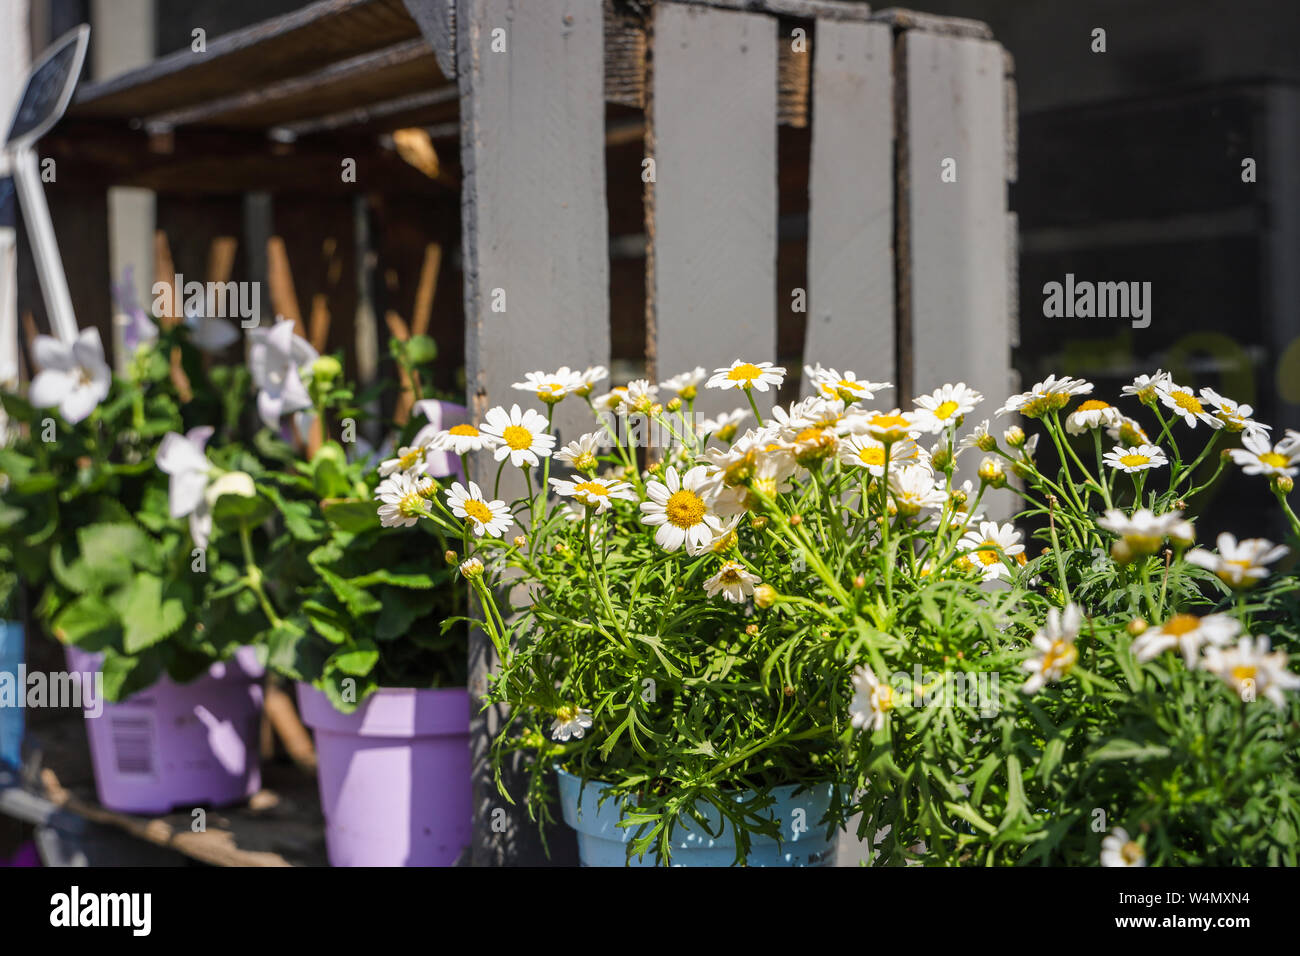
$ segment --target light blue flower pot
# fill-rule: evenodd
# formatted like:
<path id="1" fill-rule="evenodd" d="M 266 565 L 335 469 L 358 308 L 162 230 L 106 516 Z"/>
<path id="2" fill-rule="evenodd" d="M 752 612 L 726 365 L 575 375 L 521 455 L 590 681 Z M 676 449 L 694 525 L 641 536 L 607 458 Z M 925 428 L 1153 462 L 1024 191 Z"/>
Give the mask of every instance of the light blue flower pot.
<path id="1" fill-rule="evenodd" d="M 21 746 L 24 728 L 24 708 L 26 689 L 20 678 L 19 671 L 24 659 L 24 630 L 22 622 L 6 620 L 0 622 L 0 676 L 0 714 L 0 765 L 19 766 L 21 758 Z"/>
<path id="2" fill-rule="evenodd" d="M 752 834 L 746 865 L 775 867 L 834 866 L 836 859 L 836 831 L 827 839 L 824 818 L 832 803 L 833 784 L 814 784 L 796 795 L 797 785 L 781 786 L 771 792 L 776 802 L 764 812 L 781 822 L 782 840 Z M 584 867 L 656 866 L 657 858 L 653 849 L 642 858 L 628 860 L 627 847 L 638 828 L 620 827 L 621 803 L 615 797 L 599 802 L 609 785 L 582 779 L 557 767 L 559 795 L 565 822 L 577 831 L 580 860 Z M 677 866 L 724 867 L 734 865 L 736 853 L 735 834 L 729 821 L 724 824 L 717 809 L 710 804 L 705 810 L 709 833 L 693 820 L 679 823 L 672 837 L 671 865 Z"/>

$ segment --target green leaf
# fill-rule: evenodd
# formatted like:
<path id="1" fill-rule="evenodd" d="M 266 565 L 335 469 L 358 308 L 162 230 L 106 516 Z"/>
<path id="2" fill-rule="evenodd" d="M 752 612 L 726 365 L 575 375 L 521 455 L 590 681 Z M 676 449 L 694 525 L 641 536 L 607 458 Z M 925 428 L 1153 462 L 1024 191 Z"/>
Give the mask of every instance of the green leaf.
<path id="1" fill-rule="evenodd" d="M 351 636 L 350 629 L 351 619 L 337 607 L 330 607 L 319 601 L 312 600 L 302 603 L 302 609 L 315 631 L 331 643 L 340 644 L 347 642 Z"/>
<path id="2" fill-rule="evenodd" d="M 336 499 L 322 502 L 322 510 L 327 520 L 339 530 L 354 533 L 359 533 L 380 526 L 380 521 L 375 503 L 371 501 Z"/>
<path id="3" fill-rule="evenodd" d="M 186 620 L 185 604 L 175 596 L 164 596 L 162 579 L 146 572 L 136 575 L 122 609 L 124 629 L 123 647 L 127 654 L 137 654 L 172 635 Z"/>
<path id="4" fill-rule="evenodd" d="M 382 607 L 375 623 L 374 638 L 379 641 L 391 640 L 405 636 L 412 625 L 431 611 L 438 601 L 439 595 L 432 591 L 410 591 L 393 588 L 384 588 L 380 593 Z"/>
<path id="5" fill-rule="evenodd" d="M 215 523 L 225 528 L 236 529 L 242 525 L 249 527 L 259 524 L 272 512 L 272 505 L 261 495 L 248 496 L 236 494 L 224 494 L 217 498 L 212 507 L 212 515 Z"/>
<path id="6" fill-rule="evenodd" d="M 63 608 L 51 624 L 54 635 L 61 641 L 91 650 L 98 650 L 115 639 L 121 630 L 121 624 L 112 608 L 99 595 L 87 594 L 79 597 Z"/>
<path id="7" fill-rule="evenodd" d="M 95 575 L 102 580 L 125 580 L 130 572 L 130 566 L 150 570 L 158 570 L 157 557 L 151 540 L 143 530 L 133 523 L 115 522 L 90 525 L 79 529 L 77 537 L 82 559 Z"/>
<path id="8" fill-rule="evenodd" d="M 1168 757 L 1172 751 L 1168 747 L 1151 744 L 1144 744 L 1125 739 L 1112 739 L 1088 754 L 1088 761 L 1132 760 L 1137 762 Z"/>
<path id="9" fill-rule="evenodd" d="M 366 639 L 358 642 L 349 648 L 341 649 L 329 658 L 326 665 L 351 676 L 363 677 L 369 674 L 379 661 L 379 651 L 373 641 Z"/>

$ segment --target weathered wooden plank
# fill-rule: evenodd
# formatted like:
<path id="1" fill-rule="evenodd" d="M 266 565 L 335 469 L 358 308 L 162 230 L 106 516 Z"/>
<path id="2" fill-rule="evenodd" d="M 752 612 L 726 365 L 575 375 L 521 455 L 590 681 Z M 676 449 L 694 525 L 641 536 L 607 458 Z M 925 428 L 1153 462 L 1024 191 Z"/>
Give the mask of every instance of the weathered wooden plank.
<path id="1" fill-rule="evenodd" d="M 521 4 L 511 0 L 460 0 L 457 9 L 457 63 L 461 92 L 461 148 L 465 187 L 462 213 L 468 403 L 472 416 L 481 416 L 491 405 L 528 399 L 509 386 L 533 369 L 609 363 L 608 273 L 604 154 L 603 13 L 601 0 L 568 0 L 563 4 Z M 510 808 L 495 790 L 485 753 L 500 715 L 476 713 L 472 731 L 476 758 L 474 862 L 542 862 L 535 828 L 518 806 Z M 492 663 L 489 643 L 478 634 L 471 641 L 470 697 L 482 695 Z M 575 438 L 584 415 L 560 406 L 559 429 Z M 511 817 L 504 833 L 494 827 L 493 810 L 503 810 Z M 480 481 L 490 484 L 489 461 L 471 463 Z"/>
<path id="2" fill-rule="evenodd" d="M 653 189 L 655 347 L 660 378 L 700 365 L 712 370 L 740 357 L 753 362 L 775 359 L 775 281 L 777 206 L 776 178 L 777 22 L 769 16 L 663 3 L 656 5 L 654 30 L 653 125 L 656 182 Z M 696 408 L 709 411 L 735 406 L 735 397 L 705 392 Z"/>
<path id="3" fill-rule="evenodd" d="M 403 0 L 407 11 L 420 27 L 421 32 L 436 56 L 443 75 L 449 78 L 456 77 L 455 58 L 455 22 L 456 0 Z"/>
<path id="4" fill-rule="evenodd" d="M 892 33 L 884 23 L 820 22 L 814 52 L 814 114 L 810 178 L 808 323 L 804 361 L 855 371 L 861 378 L 896 382 L 894 271 L 893 106 Z"/>
<path id="5" fill-rule="evenodd" d="M 908 287 L 900 317 L 911 346 L 911 364 L 902 373 L 911 390 L 899 396 L 905 400 L 947 382 L 962 381 L 984 393 L 987 402 L 976 414 L 981 418 L 990 415 L 1012 387 L 1010 344 L 1012 334 L 1008 290 L 1008 269 L 1004 63 L 1000 45 L 987 41 L 912 29 L 898 40 L 903 61 L 897 66 L 905 111 L 905 136 L 900 136 L 900 222 L 905 219 L 905 245 L 900 248 Z M 1007 502 L 988 502 L 991 515 Z M 944 181 L 945 163 L 948 167 L 955 181 Z"/>

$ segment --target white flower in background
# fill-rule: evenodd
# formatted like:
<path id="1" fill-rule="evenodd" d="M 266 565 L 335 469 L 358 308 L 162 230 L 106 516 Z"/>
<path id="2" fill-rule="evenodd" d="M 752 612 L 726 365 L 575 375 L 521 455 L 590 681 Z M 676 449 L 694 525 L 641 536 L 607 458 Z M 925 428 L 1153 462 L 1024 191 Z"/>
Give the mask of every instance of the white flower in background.
<path id="1" fill-rule="evenodd" d="M 555 437 L 547 433 L 547 419 L 533 408 L 522 412 L 518 404 L 514 404 L 508 414 L 502 406 L 493 407 L 486 414 L 484 423 L 479 426 L 480 430 L 492 440 L 495 460 L 500 461 L 509 457 L 512 465 L 518 467 L 539 465 L 541 457 L 548 457 L 555 442 Z"/>
<path id="2" fill-rule="evenodd" d="M 1020 533 L 1009 523 L 1000 525 L 993 521 L 981 521 L 977 529 L 971 529 L 966 532 L 960 543 L 970 559 L 981 571 L 986 581 L 1010 576 L 1003 556 L 1024 565 L 1026 561 Z"/>
<path id="3" fill-rule="evenodd" d="M 294 333 L 293 320 L 280 319 L 269 329 L 253 329 L 249 331 L 250 346 L 249 365 L 254 384 L 258 389 L 258 411 L 263 422 L 271 429 L 278 428 L 280 419 L 283 415 L 312 407 L 311 400 L 301 374 L 302 367 L 314 362 L 319 356 L 315 349 L 306 341 Z"/>
<path id="4" fill-rule="evenodd" d="M 864 665 L 859 665 L 852 676 L 852 682 L 855 692 L 849 706 L 850 722 L 853 728 L 860 730 L 869 726 L 873 732 L 883 729 L 889 712 L 895 709 L 896 703 L 893 689 L 889 684 L 880 682 L 871 667 Z"/>
<path id="5" fill-rule="evenodd" d="M 706 370 L 702 367 L 697 367 L 690 371 L 681 373 L 670 378 L 660 384 L 661 389 L 672 392 L 684 400 L 693 400 L 697 395 L 699 386 L 705 379 L 707 375 Z"/>
<path id="6" fill-rule="evenodd" d="M 927 395 L 918 396 L 913 403 L 918 407 L 914 415 L 914 420 L 921 431 L 936 434 L 943 432 L 946 428 L 960 424 L 962 418 L 983 400 L 983 395 L 962 383 L 946 384 Z"/>
<path id="7" fill-rule="evenodd" d="M 1286 709 L 1286 702 L 1283 691 L 1300 689 L 1300 677 L 1287 670 L 1287 655 L 1284 650 L 1271 651 L 1268 637 L 1258 636 L 1253 640 L 1247 636 L 1242 636 L 1236 645 L 1225 648 L 1207 647 L 1202 662 L 1203 669 L 1217 676 L 1232 688 L 1244 702 L 1254 701 L 1261 695 L 1266 697 L 1279 708 Z"/>
<path id="8" fill-rule="evenodd" d="M 105 360 L 102 342 L 97 328 L 89 328 L 81 331 L 75 342 L 65 343 L 51 336 L 37 335 L 32 343 L 33 361 L 39 371 L 30 383 L 29 398 L 31 405 L 38 408 L 57 407 L 61 416 L 70 424 L 76 424 L 87 418 L 108 395 L 112 378 L 111 370 Z"/>
<path id="9" fill-rule="evenodd" d="M 856 433 L 864 433 L 883 443 L 893 443 L 916 438 L 921 434 L 921 429 L 916 420 L 916 414 L 912 412 L 903 413 L 896 408 L 886 413 L 876 413 L 854 418 L 849 424 Z"/>
<path id="10" fill-rule="evenodd" d="M 1130 473 L 1161 467 L 1168 464 L 1168 459 L 1159 447 L 1147 444 L 1136 446 L 1117 446 L 1103 456 L 1103 460 L 1108 466 Z"/>
<path id="11" fill-rule="evenodd" d="M 211 353 L 220 352 L 239 340 L 240 336 L 238 330 L 234 324 L 223 318 L 204 315 L 197 302 L 187 301 L 185 308 L 185 323 L 189 331 L 190 342 L 199 350 Z"/>
<path id="12" fill-rule="evenodd" d="M 551 734 L 553 739 L 566 742 L 571 738 L 581 739 L 593 723 L 592 712 L 588 709 L 580 708 L 575 705 L 563 705 L 556 712 L 556 716 L 551 725 Z"/>
<path id="13" fill-rule="evenodd" d="M 971 448 L 987 452 L 992 451 L 996 446 L 996 438 L 989 433 L 990 421 L 985 420 L 975 427 L 971 434 L 965 436 L 958 440 L 957 447 L 958 452 Z"/>
<path id="14" fill-rule="evenodd" d="M 1198 420 L 1205 423 L 1215 430 L 1224 427 L 1224 422 L 1213 414 L 1192 391 L 1169 380 L 1156 389 L 1161 402 L 1179 416 L 1191 428 L 1195 428 Z"/>
<path id="15" fill-rule="evenodd" d="M 845 371 L 842 375 L 833 368 L 823 368 L 819 363 L 813 366 L 805 366 L 805 372 L 813 386 L 824 395 L 831 397 L 838 397 L 847 403 L 874 399 L 875 393 L 894 387 L 891 383 L 881 383 L 858 379 L 853 371 Z"/>
<path id="16" fill-rule="evenodd" d="M 845 408 L 844 402 L 839 399 L 815 395 L 790 403 L 788 408 L 773 406 L 771 424 L 782 439 L 789 438 L 792 434 L 808 427 L 819 426 L 838 425 L 844 416 Z"/>
<path id="17" fill-rule="evenodd" d="M 1262 538 L 1243 539 L 1239 542 L 1232 533 L 1224 532 L 1217 537 L 1218 555 L 1200 548 L 1186 554 L 1186 559 L 1189 563 L 1208 569 L 1226 584 L 1234 588 L 1250 587 L 1268 575 L 1267 565 L 1279 560 L 1289 553 L 1289 549 Z"/>
<path id="18" fill-rule="evenodd" d="M 527 373 L 523 382 L 518 382 L 511 385 L 514 389 L 533 392 L 541 402 L 548 404 L 558 403 L 570 394 L 574 394 L 583 383 L 582 375 L 571 370 L 567 366 L 563 366 L 553 373 L 538 371 Z"/>
<path id="19" fill-rule="evenodd" d="M 718 530 L 714 532 L 710 550 L 716 554 L 723 555 L 738 544 L 739 539 L 736 530 L 745 509 L 741 507 L 731 507 L 722 521 Z M 743 496 L 745 489 L 725 489 L 712 502 L 714 512 L 722 517 L 723 513 L 718 504 L 724 499 L 737 495 Z"/>
<path id="20" fill-rule="evenodd" d="M 375 489 L 374 498 L 381 503 L 377 511 L 383 527 L 410 527 L 429 512 L 429 496 L 437 486 L 431 479 L 404 471 L 396 473 L 382 481 Z"/>
<path id="21" fill-rule="evenodd" d="M 697 434 L 704 438 L 710 436 L 722 441 L 731 441 L 735 437 L 739 424 L 750 415 L 750 409 L 738 409 L 729 412 L 723 413 L 715 417 L 706 418 L 701 421 L 697 429 Z"/>
<path id="22" fill-rule="evenodd" d="M 667 467 L 663 482 L 651 480 L 646 483 L 646 490 L 649 500 L 640 503 L 640 509 L 643 513 L 642 523 L 656 528 L 654 537 L 657 544 L 667 551 L 675 551 L 685 546 L 687 553 L 695 557 L 709 550 L 714 536 L 722 527 L 719 520 L 710 510 L 705 491 L 707 468 L 701 465 L 693 468 L 680 477 L 674 467 Z"/>
<path id="23" fill-rule="evenodd" d="M 438 451 L 449 451 L 462 456 L 472 451 L 493 447 L 493 440 L 473 424 L 461 423 L 446 429 L 441 429 L 433 433 L 428 445 L 428 449 Z"/>
<path id="24" fill-rule="evenodd" d="M 769 362 L 750 363 L 737 360 L 729 368 L 717 368 L 705 386 L 709 388 L 726 389 L 735 388 L 765 392 L 782 384 L 786 371 L 784 367 L 778 367 Z"/>
<path id="25" fill-rule="evenodd" d="M 1113 440 L 1125 446 L 1137 446 L 1152 444 L 1146 432 L 1137 421 L 1121 414 L 1115 423 L 1107 427 L 1107 435 Z"/>
<path id="26" fill-rule="evenodd" d="M 161 441 L 156 454 L 156 463 L 160 470 L 169 475 L 169 513 L 172 518 L 189 517 L 191 537 L 200 548 L 206 548 L 212 524 L 205 495 L 213 466 L 205 454 L 205 446 L 215 430 L 210 425 L 190 429 L 185 435 L 174 432 L 167 433 Z"/>
<path id="27" fill-rule="evenodd" d="M 947 494 L 936 486 L 934 473 L 929 466 L 922 464 L 901 466 L 897 469 L 891 469 L 888 478 L 889 491 L 899 515 L 905 517 L 915 516 L 925 509 L 940 509 L 946 504 Z"/>
<path id="28" fill-rule="evenodd" d="M 1234 433 L 1241 432 L 1263 436 L 1270 430 L 1270 425 L 1252 420 L 1253 410 L 1252 406 L 1224 397 L 1211 388 L 1206 387 L 1200 390 L 1200 397 L 1203 403 L 1211 408 L 1216 416 L 1222 421 L 1227 431 Z"/>
<path id="29" fill-rule="evenodd" d="M 1278 443 L 1278 447 L 1282 454 L 1290 455 L 1300 449 L 1300 431 L 1292 429 L 1287 429 L 1284 434 L 1284 438 Z"/>
<path id="30" fill-rule="evenodd" d="M 867 435 L 852 435 L 843 440 L 839 449 L 839 459 L 843 464 L 867 469 L 872 476 L 879 477 L 883 476 L 886 457 L 886 450 L 884 444 Z"/>
<path id="31" fill-rule="evenodd" d="M 1271 444 L 1267 436 L 1261 433 L 1247 431 L 1242 434 L 1243 448 L 1230 450 L 1231 459 L 1241 467 L 1244 474 L 1272 476 L 1284 475 L 1293 477 L 1300 473 L 1300 468 L 1296 467 L 1300 460 L 1300 447 L 1286 438 L 1275 445 Z"/>
<path id="32" fill-rule="evenodd" d="M 1179 544 L 1190 544 L 1194 539 L 1194 529 L 1192 523 L 1184 518 L 1182 511 L 1173 511 L 1157 516 L 1149 509 L 1141 508 L 1128 517 L 1120 509 L 1109 509 L 1097 522 L 1098 526 L 1122 538 L 1134 554 L 1153 554 L 1159 549 L 1165 538 L 1169 538 Z"/>
<path id="33" fill-rule="evenodd" d="M 486 501 L 478 484 L 470 480 L 467 488 L 459 482 L 454 482 L 446 494 L 447 503 L 455 516 L 467 520 L 475 536 L 503 537 L 512 522 L 510 510 L 503 500 Z"/>
<path id="34" fill-rule="evenodd" d="M 1119 410 L 1105 402 L 1093 398 L 1083 402 L 1065 418 L 1065 427 L 1068 433 L 1078 435 L 1103 427 L 1117 427 L 1123 417 Z"/>
<path id="35" fill-rule="evenodd" d="M 1039 630 L 1032 640 L 1032 645 L 1040 654 L 1023 662 L 1021 667 L 1031 673 L 1022 688 L 1022 692 L 1033 695 L 1047 683 L 1060 681 L 1069 673 L 1077 659 L 1077 649 L 1075 643 L 1082 624 L 1082 613 L 1077 605 L 1069 603 L 1062 612 L 1055 608 L 1049 609 L 1045 628 Z"/>
<path id="36" fill-rule="evenodd" d="M 580 478 L 576 481 L 551 478 L 550 483 L 558 495 L 565 497 L 572 497 L 599 513 L 603 513 L 609 510 L 614 499 L 636 501 L 637 497 L 630 484 L 624 481 L 607 478 Z"/>
<path id="37" fill-rule="evenodd" d="M 574 390 L 574 394 L 581 396 L 590 395 L 595 384 L 608 378 L 608 369 L 603 365 L 596 365 L 577 373 L 578 379 L 578 384 Z"/>
<path id="38" fill-rule="evenodd" d="M 1142 867 L 1146 866 L 1145 853 L 1139 844 L 1132 840 L 1125 829 L 1116 827 L 1110 834 L 1103 838 L 1101 845 L 1100 862 L 1101 867 Z"/>
<path id="39" fill-rule="evenodd" d="M 734 603 L 742 603 L 753 594 L 755 586 L 761 583 L 761 579 L 747 570 L 743 564 L 735 561 L 726 561 L 716 575 L 705 581 L 703 586 L 710 599 L 721 593 L 725 600 Z"/>
<path id="40" fill-rule="evenodd" d="M 1240 633 L 1240 626 L 1236 620 L 1226 614 L 1211 614 L 1204 617 L 1183 613 L 1175 615 L 1157 628 L 1149 629 L 1134 640 L 1131 649 L 1134 656 L 1139 662 L 1146 662 L 1173 648 L 1180 649 L 1188 669 L 1195 669 L 1203 645 L 1223 646 L 1232 642 Z"/>
<path id="41" fill-rule="evenodd" d="M 1131 385 L 1125 386 L 1121 389 L 1121 394 L 1136 397 L 1145 404 L 1152 405 L 1158 400 L 1160 391 L 1173 385 L 1171 373 L 1158 369 L 1153 375 L 1142 374 L 1136 377 Z"/>
<path id="42" fill-rule="evenodd" d="M 396 457 L 385 460 L 379 466 L 378 471 L 381 477 L 386 477 L 398 472 L 408 472 L 413 474 L 423 470 L 426 450 L 425 446 L 418 445 L 406 446 L 398 449 Z"/>
<path id="43" fill-rule="evenodd" d="M 615 386 L 611 391 L 593 399 L 592 404 L 597 411 L 612 412 L 621 412 L 627 391 L 627 386 Z"/>
<path id="44" fill-rule="evenodd" d="M 598 456 L 601 450 L 602 437 L 597 433 L 585 433 L 576 440 L 569 443 L 553 455 L 554 460 L 569 465 L 577 470 L 589 472 L 595 470 L 598 466 Z"/>
<path id="45" fill-rule="evenodd" d="M 646 379 L 637 379 L 628 383 L 623 399 L 623 403 L 620 410 L 625 413 L 631 411 L 648 414 L 656 403 L 659 389 Z"/>
<path id="46" fill-rule="evenodd" d="M 1047 379 L 1033 386 L 1031 390 L 1010 397 L 1004 405 L 996 411 L 998 415 L 1015 412 L 1030 418 L 1038 418 L 1047 413 L 1064 408 L 1073 396 L 1090 393 L 1094 388 L 1093 384 L 1081 379 L 1066 377 L 1058 378 L 1054 375 L 1049 375 Z"/>

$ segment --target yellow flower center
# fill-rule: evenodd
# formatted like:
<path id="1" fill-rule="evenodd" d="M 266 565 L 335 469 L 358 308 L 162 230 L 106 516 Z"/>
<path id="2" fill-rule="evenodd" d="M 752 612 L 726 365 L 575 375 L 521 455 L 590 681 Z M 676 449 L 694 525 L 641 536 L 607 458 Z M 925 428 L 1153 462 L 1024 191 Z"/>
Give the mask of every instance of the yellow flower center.
<path id="1" fill-rule="evenodd" d="M 558 708 L 556 712 L 556 718 L 562 723 L 568 723 L 573 721 L 578 715 L 578 709 L 575 705 L 567 704 Z"/>
<path id="2" fill-rule="evenodd" d="M 723 583 L 730 584 L 736 584 L 742 581 L 740 572 L 742 569 L 740 565 L 732 563 L 725 564 L 720 573 L 720 579 Z"/>
<path id="3" fill-rule="evenodd" d="M 1129 444 L 1147 443 L 1148 439 L 1146 434 L 1143 429 L 1131 422 L 1124 422 L 1120 428 L 1120 436 L 1122 440 Z"/>
<path id="4" fill-rule="evenodd" d="M 752 363 L 742 363 L 729 371 L 727 375 L 728 380 L 742 383 L 742 387 L 749 387 L 755 380 L 761 376 L 762 370 Z"/>
<path id="5" fill-rule="evenodd" d="M 991 540 L 987 540 L 981 543 L 984 547 L 976 552 L 978 558 L 986 567 L 1000 561 L 1000 555 L 998 550 L 990 550 L 990 548 L 996 549 L 998 546 L 997 542 Z"/>
<path id="6" fill-rule="evenodd" d="M 712 550 L 716 553 L 721 554 L 726 552 L 732 548 L 738 541 L 738 536 L 734 530 L 726 533 L 717 539 L 712 546 Z"/>
<path id="7" fill-rule="evenodd" d="M 1202 403 L 1191 393 L 1184 391 L 1176 391 L 1171 393 L 1171 397 L 1177 407 L 1193 414 L 1200 414 L 1204 411 Z"/>
<path id="8" fill-rule="evenodd" d="M 531 448 L 533 441 L 533 435 L 528 429 L 517 425 L 509 425 L 503 431 L 503 439 L 509 448 L 513 450 L 523 450 Z"/>
<path id="9" fill-rule="evenodd" d="M 403 470 L 408 470 L 420 461 L 423 455 L 423 448 L 415 448 L 400 456 L 398 460 L 399 468 Z"/>
<path id="10" fill-rule="evenodd" d="M 468 516 L 481 524 L 489 524 L 493 519 L 493 515 L 485 502 L 475 499 L 468 499 L 464 501 L 462 506 Z"/>
<path id="11" fill-rule="evenodd" d="M 1272 467 L 1282 468 L 1287 467 L 1290 463 L 1289 459 L 1285 456 L 1275 451 L 1269 451 L 1258 456 L 1258 460 L 1263 464 Z"/>
<path id="12" fill-rule="evenodd" d="M 691 491 L 683 489 L 675 493 L 669 498 L 665 508 L 667 517 L 670 523 L 677 527 L 685 529 L 693 527 L 701 522 L 706 510 L 705 504 L 700 497 Z"/>
<path id="13" fill-rule="evenodd" d="M 875 705 L 875 709 L 879 712 L 887 712 L 894 709 L 895 704 L 893 691 L 892 687 L 886 684 L 880 684 L 873 690 L 873 700 Z"/>
<path id="14" fill-rule="evenodd" d="M 1042 669 L 1045 672 L 1055 668 L 1063 675 L 1071 669 L 1077 658 L 1077 650 L 1073 642 L 1057 639 L 1044 657 Z"/>
<path id="15" fill-rule="evenodd" d="M 887 415 L 883 414 L 874 416 L 871 420 L 871 424 L 875 427 L 882 430 L 889 430 L 906 429 L 910 427 L 907 419 L 901 415 Z"/>
<path id="16" fill-rule="evenodd" d="M 1254 681 L 1257 675 L 1257 667 L 1250 665 L 1238 665 L 1232 669 L 1231 674 L 1235 682 L 1239 684 L 1243 684 Z"/>
<path id="17" fill-rule="evenodd" d="M 1111 407 L 1106 402 L 1094 399 L 1083 402 L 1076 411 L 1092 411 L 1105 409 Z"/>
<path id="18" fill-rule="evenodd" d="M 472 425 L 466 424 L 458 424 L 449 429 L 449 434 L 457 436 L 476 437 L 480 435 L 479 430 Z"/>
<path id="19" fill-rule="evenodd" d="M 868 447 L 860 449 L 858 456 L 864 465 L 871 466 L 883 466 L 885 459 L 884 451 L 883 447 Z"/>
<path id="20" fill-rule="evenodd" d="M 423 515 L 426 510 L 426 500 L 417 489 L 405 495 L 398 502 L 398 512 L 407 517 L 417 517 Z"/>
<path id="21" fill-rule="evenodd" d="M 561 383 L 549 382 L 540 386 L 537 392 L 538 398 L 543 402 L 549 404 L 553 404 L 562 400 L 565 395 L 565 387 Z"/>
<path id="22" fill-rule="evenodd" d="M 1120 456 L 1119 461 L 1124 465 L 1130 467 L 1139 467 L 1145 465 L 1150 464 L 1151 460 L 1148 456 L 1136 453 L 1131 453 Z"/>
<path id="23" fill-rule="evenodd" d="M 1144 853 L 1139 844 L 1134 841 L 1129 841 L 1121 848 L 1120 855 L 1128 865 L 1135 865 L 1143 859 Z"/>
<path id="24" fill-rule="evenodd" d="M 575 493 L 601 497 L 608 497 L 609 493 L 609 489 L 605 486 L 597 482 L 586 481 L 575 484 Z"/>
<path id="25" fill-rule="evenodd" d="M 1171 636 L 1179 637 L 1193 631 L 1200 626 L 1200 620 L 1197 616 L 1188 614 L 1177 614 L 1163 626 L 1162 631 Z"/>
<path id="26" fill-rule="evenodd" d="M 935 409 L 933 413 L 937 419 L 945 420 L 952 416 L 960 407 L 958 403 L 950 400 L 942 403 Z"/>

